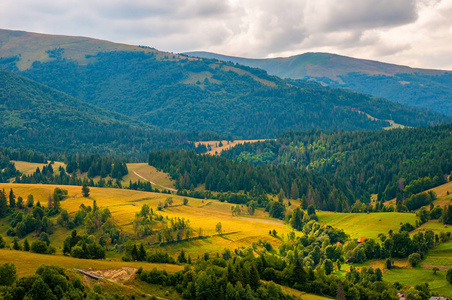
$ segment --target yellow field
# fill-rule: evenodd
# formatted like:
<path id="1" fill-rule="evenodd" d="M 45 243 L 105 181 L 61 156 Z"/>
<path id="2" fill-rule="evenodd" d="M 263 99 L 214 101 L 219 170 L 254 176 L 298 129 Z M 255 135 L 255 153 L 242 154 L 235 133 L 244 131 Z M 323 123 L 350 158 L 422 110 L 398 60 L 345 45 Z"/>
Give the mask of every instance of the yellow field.
<path id="1" fill-rule="evenodd" d="M 407 222 L 414 225 L 417 218 L 415 214 L 409 213 L 372 213 L 368 214 L 364 213 L 346 213 L 324 212 L 317 213 L 321 224 L 327 224 L 340 229 L 343 229 L 345 233 L 349 234 L 351 238 L 355 239 L 363 236 L 367 238 L 377 238 L 379 233 L 387 234 L 390 229 L 394 231 L 398 231 L 400 227 L 400 223 L 405 223 Z"/>
<path id="2" fill-rule="evenodd" d="M 206 141 L 196 142 L 195 145 L 198 146 L 199 144 L 206 145 L 206 146 L 210 145 L 212 150 L 208 152 L 207 153 L 207 154 L 214 155 L 218 155 L 223 151 L 227 150 L 237 145 L 247 143 L 253 143 L 262 141 L 266 141 L 268 139 L 260 139 L 256 140 L 236 140 L 232 142 L 225 140 L 221 141 L 224 145 L 221 147 L 218 146 L 220 142 L 220 141 Z"/>
<path id="3" fill-rule="evenodd" d="M 426 192 L 430 191 L 434 191 L 435 192 L 437 196 L 437 201 L 436 199 L 433 203 L 436 207 L 436 205 L 440 205 L 442 207 L 447 204 L 452 204 L 452 185 L 452 181 L 447 183 L 446 183 L 437 187 L 427 190 Z M 395 207 L 396 203 L 396 199 L 395 198 L 393 199 L 388 201 L 384 203 L 385 206 L 394 205 Z M 446 195 L 448 191 L 451 195 Z"/>
<path id="4" fill-rule="evenodd" d="M 214 200 L 204 200 L 190 198 L 187 206 L 182 205 L 184 197 L 172 195 L 174 201 L 173 206 L 158 213 L 164 216 L 190 219 L 190 224 L 197 237 L 197 232 L 201 227 L 204 236 L 212 236 L 204 239 L 188 241 L 181 243 L 170 244 L 164 247 L 172 254 L 176 254 L 183 246 L 188 254 L 195 255 L 207 252 L 218 252 L 228 248 L 232 250 L 242 246 L 250 246 L 252 242 L 265 239 L 275 247 L 281 244 L 281 240 L 268 234 L 269 230 L 275 229 L 278 233 L 278 237 L 285 235 L 291 231 L 290 227 L 286 225 L 281 221 L 269 218 L 267 213 L 257 210 L 253 218 L 246 215 L 232 216 L 231 211 L 231 204 L 221 202 Z M 94 199 L 99 207 L 109 208 L 113 216 L 123 228 L 127 232 L 133 233 L 132 223 L 136 213 L 140 211 L 142 205 L 146 203 L 156 212 L 158 203 L 171 195 L 120 189 L 98 188 L 91 188 L 90 198 L 84 198 L 81 193 L 81 187 L 75 186 L 60 186 L 68 191 L 69 197 L 61 202 L 61 206 L 72 214 L 76 212 L 81 204 L 92 205 Z M 17 197 L 22 196 L 25 200 L 28 194 L 34 194 L 35 203 L 39 200 L 43 206 L 47 206 L 48 195 L 52 193 L 56 185 L 35 185 L 4 183 L 0 187 L 8 191 L 12 187 Z M 51 237 L 52 244 L 58 248 L 70 233 L 64 229 L 58 229 Z M 217 234 L 215 227 L 218 222 L 222 223 L 223 236 L 213 236 Z M 3 226 L 0 230 L 6 241 L 10 243 L 10 238 L 5 236 L 7 226 Z M 156 241 L 149 238 L 143 241 Z"/>
<path id="5" fill-rule="evenodd" d="M 134 182 L 139 181 L 150 181 L 152 185 L 156 187 L 161 190 L 166 189 L 175 190 L 174 181 L 170 180 L 169 174 L 159 171 L 154 167 L 146 163 L 128 163 L 127 166 L 129 171 L 128 175 L 124 176 L 121 183 L 126 186 L 128 186 L 130 181 Z M 25 162 L 23 161 L 13 161 L 17 170 L 26 175 L 29 175 L 34 173 L 38 167 L 42 170 L 43 166 L 47 164 Z M 62 162 L 54 162 L 53 167 L 54 171 L 57 172 L 60 166 L 66 168 L 66 164 Z M 100 176 L 93 178 L 94 183 L 100 181 Z M 87 177 L 87 172 L 82 174 L 78 174 L 78 177 Z M 112 178 L 108 177 L 104 179 L 107 181 Z"/>
<path id="6" fill-rule="evenodd" d="M 29 175 L 34 173 L 38 167 L 39 167 L 41 171 L 43 167 L 48 165 L 47 164 L 37 163 L 33 163 L 21 161 L 10 161 L 14 163 L 17 170 L 26 175 Z M 65 163 L 59 162 L 54 162 L 53 166 L 52 166 L 55 172 L 58 172 L 58 168 L 61 166 L 66 167 Z"/>
<path id="7" fill-rule="evenodd" d="M 130 179 L 132 182 L 139 181 L 144 181 L 144 179 L 151 182 L 155 186 L 159 189 L 175 189 L 174 182 L 170 178 L 169 174 L 159 171 L 154 167 L 146 163 L 128 163 L 127 165 L 129 172 L 129 174 L 123 177 L 122 184 L 128 186 Z"/>
<path id="8" fill-rule="evenodd" d="M 143 262 L 127 262 L 119 261 L 95 260 L 79 259 L 65 256 L 55 255 L 45 255 L 32 253 L 28 252 L 0 249 L 0 264 L 11 262 L 16 265 L 17 272 L 19 277 L 30 275 L 34 274 L 37 268 L 42 264 L 49 265 L 57 265 L 66 269 L 75 268 L 86 270 L 90 269 L 97 270 L 117 269 L 123 267 L 130 267 L 138 269 L 140 267 L 146 270 L 151 270 L 155 268 L 172 273 L 183 270 L 183 266 L 164 264 L 158 264 Z"/>

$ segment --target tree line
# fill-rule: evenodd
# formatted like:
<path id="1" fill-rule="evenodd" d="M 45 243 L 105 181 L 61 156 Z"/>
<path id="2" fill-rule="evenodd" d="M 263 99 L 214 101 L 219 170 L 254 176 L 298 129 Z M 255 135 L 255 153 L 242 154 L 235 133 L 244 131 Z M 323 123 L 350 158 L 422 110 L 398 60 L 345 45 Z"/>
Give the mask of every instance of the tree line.
<path id="1" fill-rule="evenodd" d="M 249 161 L 256 165 L 288 165 L 298 168 L 318 171 L 320 175 L 331 174 L 343 179 L 361 201 L 366 203 L 370 202 L 370 194 L 377 194 L 379 201 L 389 200 L 397 197 L 403 200 L 409 198 L 413 195 L 447 182 L 452 170 L 452 123 L 430 127 L 396 129 L 383 131 L 355 132 L 333 131 L 329 132 L 317 130 L 282 134 L 276 141 L 243 144 L 222 152 L 221 156 L 240 161 Z"/>

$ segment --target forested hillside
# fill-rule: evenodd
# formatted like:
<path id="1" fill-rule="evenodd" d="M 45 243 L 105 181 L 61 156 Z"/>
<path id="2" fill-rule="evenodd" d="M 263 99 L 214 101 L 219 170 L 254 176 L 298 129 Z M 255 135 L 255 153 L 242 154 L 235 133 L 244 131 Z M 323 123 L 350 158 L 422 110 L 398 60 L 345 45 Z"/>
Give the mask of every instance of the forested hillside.
<path id="1" fill-rule="evenodd" d="M 321 131 L 293 132 L 281 135 L 276 141 L 270 141 L 239 145 L 220 154 L 224 157 L 247 161 L 256 164 L 290 165 L 297 168 L 315 170 L 323 174 L 332 174 L 346 181 L 349 188 L 355 191 L 364 190 L 370 193 L 378 194 L 380 200 L 387 200 L 397 197 L 402 199 L 430 188 L 444 183 L 452 170 L 452 124 L 423 128 L 397 129 L 386 131 L 364 132 L 329 132 Z"/>
<path id="2" fill-rule="evenodd" d="M 251 59 L 227 56 L 206 52 L 190 52 L 186 54 L 191 56 L 228 61 L 266 70 L 270 74 L 285 78 L 311 80 L 337 88 L 347 88 L 357 92 L 385 98 L 408 106 L 428 108 L 443 113 L 452 114 L 452 105 L 450 101 L 452 94 L 452 72 L 437 70 L 417 69 L 399 65 L 384 63 L 376 61 L 360 59 L 327 53 L 306 53 L 296 56 L 265 59 Z"/>
<path id="3" fill-rule="evenodd" d="M 199 185 L 204 183 L 206 190 L 222 192 L 244 192 L 255 196 L 269 193 L 295 199 L 304 198 L 307 204 L 312 204 L 320 209 L 331 210 L 330 207 L 347 207 L 355 202 L 355 191 L 350 190 L 343 180 L 331 174 L 320 175 L 317 171 L 312 172 L 286 165 L 279 165 L 275 167 L 264 165 L 256 167 L 246 162 L 237 162 L 216 156 L 204 155 L 197 155 L 192 152 L 170 151 L 154 151 L 149 154 L 149 164 L 170 174 L 172 178 L 176 180 L 176 188 L 181 189 L 193 189 Z"/>
<path id="4" fill-rule="evenodd" d="M 144 152 L 150 149 L 175 148 L 195 149 L 194 144 L 188 141 L 187 136 L 196 140 L 209 137 L 196 134 L 171 133 L 155 129 L 117 113 L 109 112 L 78 100 L 65 94 L 22 77 L 0 69 L 0 140 L 2 145 L 7 145 L 11 148 L 24 148 L 41 152 L 90 152 L 111 153 L 115 155 L 127 154 L 140 156 Z"/>
<path id="5" fill-rule="evenodd" d="M 210 130 L 218 134 L 231 135 L 237 138 L 273 138 L 284 131 L 317 128 L 329 130 L 334 129 L 348 130 L 379 129 L 390 125 L 386 120 L 393 120 L 397 123 L 410 126 L 430 125 L 450 121 L 449 117 L 404 107 L 389 101 L 347 91 L 333 89 L 301 88 L 276 77 L 267 75 L 263 70 L 211 60 L 190 58 L 145 48 L 106 47 L 107 42 L 98 40 L 100 49 L 96 54 L 92 45 L 96 40 L 89 40 L 90 46 L 84 57 L 81 47 L 75 55 L 72 47 L 65 48 L 68 38 L 41 35 L 39 39 L 33 38 L 40 45 L 45 43 L 47 48 L 37 48 L 36 53 L 25 53 L 33 62 L 30 66 L 24 64 L 20 49 L 15 52 L 8 48 L 0 48 L 1 66 L 87 102 L 111 111 L 119 112 L 129 117 L 151 125 L 174 130 L 203 131 Z M 23 32 L 21 42 L 27 41 L 27 34 Z M 371 119 L 359 111 L 367 113 L 377 119 Z M 51 44 L 54 49 L 48 50 Z"/>

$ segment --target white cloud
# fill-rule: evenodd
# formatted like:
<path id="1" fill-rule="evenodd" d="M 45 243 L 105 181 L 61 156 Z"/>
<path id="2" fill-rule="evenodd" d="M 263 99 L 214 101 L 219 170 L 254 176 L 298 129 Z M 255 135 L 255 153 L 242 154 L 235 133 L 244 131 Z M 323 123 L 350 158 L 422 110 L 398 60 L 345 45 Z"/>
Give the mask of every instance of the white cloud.
<path id="1" fill-rule="evenodd" d="M 0 27 L 55 34 L 79 35 L 126 43 L 148 45 L 163 50 L 175 52 L 202 50 L 218 52 L 224 54 L 251 57 L 271 57 L 292 55 L 308 52 L 328 52 L 419 67 L 452 69 L 452 29 L 450 19 L 452 8 L 452 0 L 340 0 L 183 0 L 150 1 L 146 0 L 1 0 L 0 5 Z"/>

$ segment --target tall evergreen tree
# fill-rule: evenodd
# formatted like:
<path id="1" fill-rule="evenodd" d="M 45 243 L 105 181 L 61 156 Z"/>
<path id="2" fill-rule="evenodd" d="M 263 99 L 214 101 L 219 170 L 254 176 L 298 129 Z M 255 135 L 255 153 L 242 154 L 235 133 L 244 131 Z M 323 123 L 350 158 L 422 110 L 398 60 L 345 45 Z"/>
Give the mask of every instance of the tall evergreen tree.
<path id="1" fill-rule="evenodd" d="M 15 203 L 16 196 L 15 196 L 13 191 L 11 187 L 11 189 L 9 194 L 9 198 L 10 208 L 15 208 L 16 206 L 16 201 Z"/>
<path id="2" fill-rule="evenodd" d="M 303 227 L 303 213 L 300 208 L 297 207 L 292 213 L 291 224 L 291 226 L 295 229 L 299 231 L 301 231 Z"/>
<path id="3" fill-rule="evenodd" d="M 89 197 L 90 191 L 90 190 L 86 183 L 84 185 L 83 183 L 82 191 L 83 197 Z"/>
<path id="4" fill-rule="evenodd" d="M 0 218 L 5 217 L 7 213 L 7 199 L 4 190 L 0 190 Z"/>
<path id="5" fill-rule="evenodd" d="M 56 190 L 55 190 L 53 194 L 53 208 L 57 210 L 60 208 L 60 199 L 58 194 Z"/>
<path id="6" fill-rule="evenodd" d="M 141 242 L 138 254 L 140 262 L 141 261 L 146 261 L 147 257 L 147 256 L 146 252 L 142 243 Z"/>

